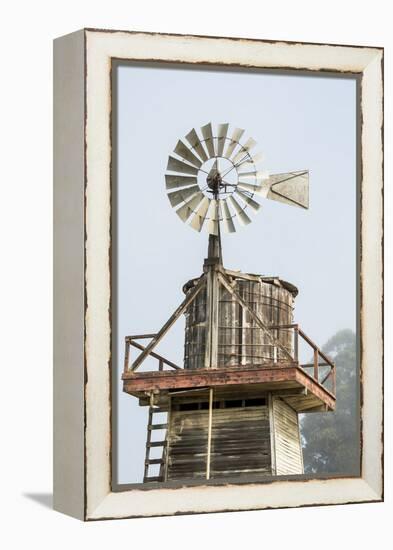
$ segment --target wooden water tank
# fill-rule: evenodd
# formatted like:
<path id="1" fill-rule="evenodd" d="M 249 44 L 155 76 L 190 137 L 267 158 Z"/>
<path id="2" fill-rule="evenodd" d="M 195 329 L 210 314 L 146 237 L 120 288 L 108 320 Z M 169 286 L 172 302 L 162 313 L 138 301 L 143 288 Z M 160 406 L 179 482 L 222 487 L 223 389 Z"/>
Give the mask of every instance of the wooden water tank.
<path id="1" fill-rule="evenodd" d="M 218 362 L 217 367 L 266 364 L 280 359 L 279 354 L 265 333 L 225 288 L 220 285 L 219 298 L 218 350 Z M 287 325 L 293 322 L 294 299 L 298 292 L 296 287 L 278 278 L 259 276 L 232 272 L 231 276 L 234 282 L 234 289 L 250 307 L 268 326 Z M 205 368 L 206 314 L 206 290 L 202 290 L 186 311 L 184 363 L 184 368 L 189 369 Z M 272 331 L 275 338 L 291 353 L 293 352 L 292 331 L 285 329 Z M 194 279 L 184 285 L 183 290 L 187 294 L 198 281 Z"/>

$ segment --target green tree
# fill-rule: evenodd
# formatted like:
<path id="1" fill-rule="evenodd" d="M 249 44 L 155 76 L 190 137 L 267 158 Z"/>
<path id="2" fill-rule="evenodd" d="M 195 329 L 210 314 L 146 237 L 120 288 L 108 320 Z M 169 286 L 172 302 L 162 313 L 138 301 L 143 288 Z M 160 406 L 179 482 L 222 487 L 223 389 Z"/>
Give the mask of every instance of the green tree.
<path id="1" fill-rule="evenodd" d="M 348 329 L 337 332 L 326 344 L 322 350 L 336 363 L 337 388 L 336 393 L 336 411 L 327 413 L 311 413 L 302 415 L 300 421 L 305 473 L 359 475 L 360 458 L 359 449 L 358 379 L 356 365 L 356 338 L 354 333 Z"/>

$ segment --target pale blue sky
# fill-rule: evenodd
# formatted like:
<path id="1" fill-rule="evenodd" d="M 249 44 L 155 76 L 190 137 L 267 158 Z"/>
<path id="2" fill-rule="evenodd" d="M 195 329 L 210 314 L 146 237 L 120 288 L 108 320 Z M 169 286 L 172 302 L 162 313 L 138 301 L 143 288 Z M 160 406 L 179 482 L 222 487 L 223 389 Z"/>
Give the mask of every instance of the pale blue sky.
<path id="1" fill-rule="evenodd" d="M 156 332 L 183 299 L 182 286 L 187 280 L 200 274 L 207 247 L 207 233 L 199 234 L 181 222 L 172 209 L 166 195 L 164 181 L 167 159 L 177 143 L 190 129 L 209 123 L 227 123 L 246 129 L 246 134 L 256 140 L 265 157 L 262 168 L 274 173 L 305 169 L 310 170 L 310 209 L 306 211 L 264 199 L 261 211 L 253 219 L 253 223 L 234 234 L 223 237 L 223 254 L 225 267 L 255 273 L 279 276 L 298 286 L 300 292 L 296 302 L 295 319 L 309 336 L 321 346 L 339 329 L 356 327 L 356 79 L 321 76 L 280 75 L 250 72 L 121 66 L 118 70 L 118 182 L 118 253 L 117 280 L 119 301 L 117 310 L 118 380 L 118 483 L 140 482 L 143 474 L 144 447 L 146 436 L 146 408 L 138 408 L 137 399 L 122 393 L 120 380 L 124 350 L 124 336 L 128 334 Z M 169 358 L 181 364 L 183 349 L 183 322 L 175 326 L 158 349 Z"/>

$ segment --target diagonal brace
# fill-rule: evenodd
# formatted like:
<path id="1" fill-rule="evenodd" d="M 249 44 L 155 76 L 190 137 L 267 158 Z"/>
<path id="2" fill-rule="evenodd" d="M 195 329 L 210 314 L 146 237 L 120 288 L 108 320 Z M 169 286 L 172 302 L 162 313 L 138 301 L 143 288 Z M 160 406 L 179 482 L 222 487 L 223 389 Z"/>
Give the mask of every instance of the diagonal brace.
<path id="1" fill-rule="evenodd" d="M 182 314 L 193 301 L 205 285 L 206 283 L 206 279 L 205 275 L 202 275 L 197 284 L 191 292 L 185 298 L 165 324 L 164 324 L 160 330 L 146 347 L 142 353 L 138 356 L 129 369 L 135 371 L 152 351 Z"/>
<path id="2" fill-rule="evenodd" d="M 293 362 L 294 358 L 278 340 L 274 338 L 269 329 L 265 324 L 260 318 L 240 296 L 232 287 L 230 283 L 222 273 L 219 273 L 218 276 L 220 282 L 237 301 L 250 315 L 256 323 L 264 332 L 267 336 L 272 344 L 282 351 L 283 354 Z"/>

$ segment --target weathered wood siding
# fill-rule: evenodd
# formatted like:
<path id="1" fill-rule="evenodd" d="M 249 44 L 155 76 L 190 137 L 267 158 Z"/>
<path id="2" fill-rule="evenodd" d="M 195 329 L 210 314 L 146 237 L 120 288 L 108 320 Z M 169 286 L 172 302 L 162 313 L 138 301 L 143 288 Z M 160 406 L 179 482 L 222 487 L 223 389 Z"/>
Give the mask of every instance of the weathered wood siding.
<path id="1" fill-rule="evenodd" d="M 203 289 L 198 295 L 187 309 L 185 313 L 186 320 L 185 327 L 184 360 L 184 367 L 189 369 L 204 368 L 206 344 L 206 318 L 207 320 L 206 302 L 207 296 L 206 289 Z"/>
<path id="2" fill-rule="evenodd" d="M 168 462 L 167 469 L 167 480 L 205 478 L 206 474 L 208 415 L 208 410 L 194 410 L 192 411 L 171 411 L 168 438 L 167 458 Z"/>
<path id="3" fill-rule="evenodd" d="M 218 367 L 238 365 L 262 364 L 274 360 L 274 349 L 263 330 L 259 328 L 248 312 L 239 305 L 234 298 L 224 287 L 220 286 L 219 293 L 218 316 Z M 294 296 L 297 291 L 277 279 L 271 279 L 265 280 L 261 277 L 255 276 L 255 280 L 242 279 L 240 275 L 235 281 L 234 289 L 258 316 L 268 325 L 281 325 L 292 324 L 293 318 Z M 205 368 L 205 349 L 207 316 L 206 311 L 206 290 L 202 290 L 186 311 L 184 367 L 188 369 Z M 292 353 L 292 331 L 283 329 L 279 331 L 273 331 L 274 335 L 288 351 Z M 185 284 L 186 292 L 190 292 L 193 287 L 192 282 Z M 282 358 L 279 353 L 278 359 Z"/>
<path id="4" fill-rule="evenodd" d="M 246 407 L 233 409 L 219 409 L 213 411 L 211 469 L 211 477 L 216 478 L 233 475 L 254 474 L 271 474 L 271 458 L 268 407 Z"/>
<path id="5" fill-rule="evenodd" d="M 271 474 L 271 451 L 268 406 L 247 406 L 233 407 L 234 401 L 229 408 L 217 408 L 224 405 L 216 401 L 213 411 L 210 474 L 210 478 L 217 478 L 226 476 L 248 474 Z M 168 453 L 167 480 L 184 479 L 200 479 L 206 477 L 207 455 L 208 415 L 207 403 L 202 403 L 203 410 L 172 410 L 170 416 L 170 423 L 168 437 Z"/>
<path id="6" fill-rule="evenodd" d="M 283 475 L 300 474 L 304 473 L 303 468 L 303 461 L 300 437 L 299 431 L 298 416 L 295 410 L 290 407 L 281 397 L 273 396 L 271 402 L 271 409 L 273 438 L 272 443 L 274 458 L 276 475 Z"/>

